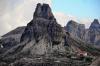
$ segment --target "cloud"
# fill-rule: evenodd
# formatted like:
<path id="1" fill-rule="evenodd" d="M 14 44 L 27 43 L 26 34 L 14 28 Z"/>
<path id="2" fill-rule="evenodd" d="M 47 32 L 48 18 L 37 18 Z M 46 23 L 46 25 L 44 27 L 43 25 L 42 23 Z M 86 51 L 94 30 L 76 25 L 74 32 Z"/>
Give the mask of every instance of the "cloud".
<path id="1" fill-rule="evenodd" d="M 54 15 L 57 20 L 57 22 L 63 26 L 64 26 L 69 22 L 67 21 L 73 20 L 77 22 L 78 22 L 77 17 L 70 15 L 67 14 L 67 15 L 61 12 L 55 12 Z"/>
<path id="2" fill-rule="evenodd" d="M 62 13 L 63 12 L 55 12 L 54 15 L 57 20 L 57 22 L 63 26 L 67 26 L 65 25 L 69 22 L 67 21 L 73 20 L 78 23 L 81 24 L 85 24 L 85 27 L 88 28 L 89 28 L 90 24 L 91 26 L 91 21 L 92 23 L 94 19 L 86 18 L 79 18 L 75 16 Z M 99 19 L 99 21 L 100 21 L 100 20 Z"/>
<path id="3" fill-rule="evenodd" d="M 51 7 L 51 0 L 0 0 L 0 24 L 1 22 L 0 26 L 1 32 L 0 30 L 0 35 L 2 35 L 10 31 L 11 30 L 17 28 L 15 27 L 26 25 L 33 17 L 33 13 L 36 7 L 36 4 L 39 3 L 46 3 L 50 4 Z"/>

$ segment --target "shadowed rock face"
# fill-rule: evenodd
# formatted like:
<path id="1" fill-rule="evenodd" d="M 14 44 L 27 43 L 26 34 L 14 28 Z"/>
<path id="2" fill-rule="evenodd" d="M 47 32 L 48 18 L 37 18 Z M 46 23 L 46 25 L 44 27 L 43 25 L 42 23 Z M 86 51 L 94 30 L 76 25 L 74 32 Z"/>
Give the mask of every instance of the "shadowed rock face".
<path id="1" fill-rule="evenodd" d="M 32 21 L 29 23 L 28 23 L 26 28 L 25 29 L 25 30 L 22 35 L 21 38 L 20 42 L 26 41 L 27 38 L 28 42 L 32 40 L 36 40 L 34 41 L 39 42 L 39 40 L 43 39 L 45 36 L 46 40 L 47 38 L 49 42 L 50 40 L 50 42 L 60 44 L 61 40 L 62 42 L 62 37 L 64 36 L 63 31 L 60 25 L 58 24 L 57 23 L 51 11 L 51 9 L 48 4 L 43 4 L 42 6 L 39 2 L 39 4 L 37 4 L 36 10 L 33 17 L 34 17 Z"/>
<path id="2" fill-rule="evenodd" d="M 28 39 L 28 41 L 34 40 L 37 42 L 45 37 L 44 36 L 47 37 L 50 41 L 58 41 L 58 42 L 62 40 L 60 38 L 62 38 L 63 35 L 62 29 L 60 25 L 56 23 L 56 21 L 47 20 L 43 18 L 38 18 L 38 19 L 34 20 L 31 21 L 30 23 L 28 23 L 27 27 L 25 28 L 25 31 L 23 33 L 21 37 L 21 39 L 20 42 L 22 42 L 25 41 L 26 39 Z M 46 36 L 45 35 L 46 35 Z"/>
<path id="3" fill-rule="evenodd" d="M 100 31 L 100 25 L 98 19 L 94 19 L 94 20 L 91 24 L 89 28 L 91 30 L 96 30 Z"/>
<path id="4" fill-rule="evenodd" d="M 0 45 L 3 47 L 0 47 L 0 54 L 3 53 L 13 47 L 17 45 L 18 43 L 19 45 L 21 34 L 24 32 L 25 26 L 21 26 L 23 27 L 19 27 L 13 30 L 2 36 L 2 38 L 0 40 Z"/>
<path id="5" fill-rule="evenodd" d="M 100 66 L 100 57 L 99 57 L 89 66 Z"/>
<path id="6" fill-rule="evenodd" d="M 87 37 L 86 37 L 87 39 L 89 36 L 89 40 L 88 41 L 92 43 L 95 43 L 96 45 L 100 45 L 99 41 L 100 43 L 100 25 L 98 20 L 96 19 L 94 19 L 94 20 L 91 24 L 87 32 L 88 32 L 88 36 L 86 33 Z"/>
<path id="7" fill-rule="evenodd" d="M 24 32 L 22 34 L 20 41 L 20 43 L 26 42 L 27 43 L 32 42 L 30 43 L 31 45 L 33 40 L 33 45 L 36 46 L 34 50 L 34 48 L 30 50 L 30 53 L 33 54 L 33 53 L 36 54 L 44 54 L 48 52 L 59 51 L 63 52 L 64 50 L 64 39 L 65 33 L 62 28 L 59 24 L 58 25 L 55 18 L 54 18 L 50 8 L 48 4 L 42 4 L 44 5 L 38 4 L 37 5 L 36 10 L 33 17 L 34 17 L 32 21 L 29 23 L 27 25 Z M 36 49 L 38 50 L 35 50 Z M 53 49 L 55 50 L 52 50 Z"/>
<path id="8" fill-rule="evenodd" d="M 42 18 L 40 17 L 51 20 L 55 18 L 54 17 L 51 11 L 51 9 L 48 4 L 43 4 L 43 5 L 39 3 L 38 3 L 33 17 L 34 17 L 35 20 L 37 17 Z"/>
<path id="9" fill-rule="evenodd" d="M 26 26 L 20 26 L 22 27 L 18 27 L 15 29 L 2 36 L 3 37 L 8 37 L 12 35 L 15 35 L 20 34 L 21 35 L 23 33 Z"/>
<path id="10" fill-rule="evenodd" d="M 72 21 L 67 22 L 69 23 L 67 24 L 65 29 L 70 33 L 72 37 L 74 37 L 84 39 L 85 27 L 85 25 L 83 24 L 79 24 L 74 21 L 70 20 Z"/>

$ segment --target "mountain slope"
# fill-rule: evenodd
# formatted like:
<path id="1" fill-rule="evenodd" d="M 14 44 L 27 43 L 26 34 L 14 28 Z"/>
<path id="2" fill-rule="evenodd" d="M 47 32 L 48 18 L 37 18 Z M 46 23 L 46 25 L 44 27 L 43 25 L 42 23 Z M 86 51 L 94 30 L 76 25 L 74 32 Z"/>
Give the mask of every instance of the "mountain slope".
<path id="1" fill-rule="evenodd" d="M 2 36 L 2 38 L 0 40 L 0 53 L 2 53 L 15 46 L 18 44 L 19 44 L 20 40 L 20 38 L 25 28 L 25 26 L 21 26 L 23 27 L 19 27 L 13 30 Z"/>

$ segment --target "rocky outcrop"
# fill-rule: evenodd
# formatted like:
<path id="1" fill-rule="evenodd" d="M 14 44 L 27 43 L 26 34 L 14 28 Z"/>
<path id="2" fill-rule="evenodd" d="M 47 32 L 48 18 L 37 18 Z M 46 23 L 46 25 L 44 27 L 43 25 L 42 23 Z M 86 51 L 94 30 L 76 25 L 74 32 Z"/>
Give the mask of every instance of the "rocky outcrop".
<path id="1" fill-rule="evenodd" d="M 45 54 L 45 53 L 53 51 L 52 49 L 51 51 L 51 48 L 55 50 L 63 52 L 62 51 L 64 50 L 63 41 L 64 43 L 64 38 L 63 38 L 65 35 L 63 30 L 61 26 L 58 24 L 57 23 L 54 17 L 48 4 L 43 4 L 42 6 L 39 2 L 39 4 L 37 4 L 36 11 L 35 11 L 33 20 L 29 23 L 28 23 L 26 28 L 25 29 L 25 30 L 22 35 L 21 38 L 20 43 L 21 41 L 21 43 L 26 41 L 26 43 L 27 43 L 31 42 L 32 43 L 29 43 L 34 45 L 35 48 L 32 48 L 30 51 L 31 54 L 38 54 L 42 55 L 40 54 Z M 30 48 L 29 46 L 28 48 Z M 33 41 L 33 43 L 32 42 Z"/>
<path id="2" fill-rule="evenodd" d="M 43 18 L 51 20 L 55 19 L 52 13 L 51 9 L 48 4 L 43 4 L 43 5 L 39 3 L 38 2 L 34 15 L 33 16 L 35 20 L 38 16 L 38 18 Z"/>
<path id="3" fill-rule="evenodd" d="M 84 39 L 85 29 L 85 25 L 83 24 L 78 24 L 77 22 L 70 20 L 72 21 L 69 21 L 65 28 L 67 32 L 68 31 L 71 35 L 72 37 Z"/>
<path id="4" fill-rule="evenodd" d="M 85 31 L 85 41 L 91 43 L 95 44 L 96 45 L 100 45 L 100 25 L 98 20 L 96 19 L 94 19 L 94 20 L 91 24 L 88 30 L 87 28 Z"/>
<path id="5" fill-rule="evenodd" d="M 91 24 L 89 28 L 90 29 L 86 29 L 84 25 L 85 24 L 79 24 L 74 21 L 70 20 L 72 21 L 69 21 L 65 28 L 67 32 L 68 31 L 70 33 L 73 38 L 77 38 L 87 42 L 90 43 L 97 45 L 100 45 L 100 25 L 98 20 L 96 19 L 94 19 L 94 20 Z"/>
<path id="6" fill-rule="evenodd" d="M 98 19 L 94 19 L 94 20 L 91 24 L 89 28 L 91 30 L 96 30 L 100 32 L 100 25 Z"/>
<path id="7" fill-rule="evenodd" d="M 13 47 L 9 50 L 2 54 L 1 59 L 2 57 L 2 60 L 6 61 L 11 62 L 23 57 L 36 57 L 40 55 L 49 56 L 47 55 L 55 54 L 55 52 L 59 52 L 64 53 L 66 52 L 65 46 L 64 45 L 68 46 L 67 43 L 67 36 L 66 34 L 60 25 L 57 23 L 55 18 L 54 17 L 48 4 L 39 4 L 41 3 L 37 4 L 36 11 L 34 13 L 33 19 L 29 22 L 25 28 L 25 29 L 22 34 L 20 40 L 19 44 L 17 44 L 17 45 Z"/>
<path id="8" fill-rule="evenodd" d="M 91 24 L 89 28 L 88 34 L 89 36 L 89 41 L 92 43 L 96 43 L 94 44 L 100 45 L 99 41 L 100 43 L 100 25 L 98 20 L 96 19 L 94 19 L 94 20 Z"/>

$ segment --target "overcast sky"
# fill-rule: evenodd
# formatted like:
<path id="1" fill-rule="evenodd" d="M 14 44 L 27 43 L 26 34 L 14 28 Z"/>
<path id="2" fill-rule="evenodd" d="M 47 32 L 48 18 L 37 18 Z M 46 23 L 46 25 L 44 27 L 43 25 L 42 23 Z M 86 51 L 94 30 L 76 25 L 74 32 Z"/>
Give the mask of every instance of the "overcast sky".
<path id="1" fill-rule="evenodd" d="M 51 7 L 54 14 L 59 24 L 62 24 L 60 25 L 65 26 L 69 20 L 73 19 L 73 20 L 86 25 L 86 27 L 89 27 L 90 23 L 92 22 L 94 18 L 98 18 L 99 19 L 100 10 L 97 8 L 99 8 L 98 4 L 99 6 L 100 2 L 99 0 L 76 0 L 78 1 L 74 0 L 76 1 L 72 0 L 0 0 L 0 36 L 14 29 L 19 26 L 23 26 L 27 25 L 27 24 L 33 17 L 33 13 L 36 7 L 36 4 L 39 3 L 48 3 Z"/>

